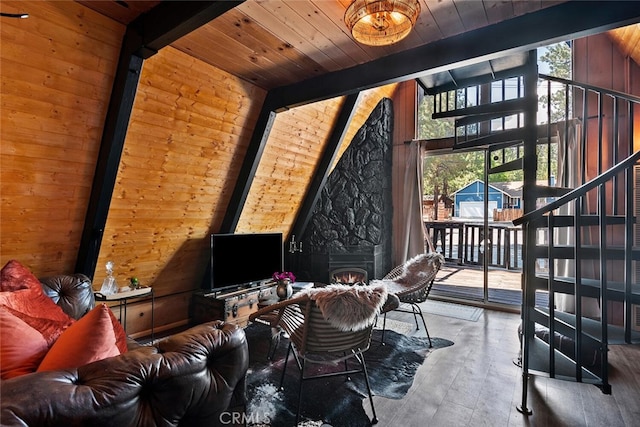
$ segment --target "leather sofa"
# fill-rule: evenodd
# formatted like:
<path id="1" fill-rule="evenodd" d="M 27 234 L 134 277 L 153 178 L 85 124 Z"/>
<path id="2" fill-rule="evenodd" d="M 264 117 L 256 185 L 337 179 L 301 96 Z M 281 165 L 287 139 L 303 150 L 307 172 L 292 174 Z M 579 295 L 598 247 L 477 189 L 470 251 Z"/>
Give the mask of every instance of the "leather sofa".
<path id="1" fill-rule="evenodd" d="M 237 418 L 236 409 L 242 409 L 245 402 L 245 379 L 249 359 L 247 342 L 243 329 L 220 320 L 199 325 L 150 345 L 141 345 L 129 338 L 127 352 L 82 366 L 76 369 L 32 373 L 0 381 L 0 426 L 206 426 L 229 425 L 230 420 Z M 90 280 L 84 274 L 52 276 L 41 280 L 45 293 L 69 315 L 77 319 L 92 309 L 95 303 Z"/>

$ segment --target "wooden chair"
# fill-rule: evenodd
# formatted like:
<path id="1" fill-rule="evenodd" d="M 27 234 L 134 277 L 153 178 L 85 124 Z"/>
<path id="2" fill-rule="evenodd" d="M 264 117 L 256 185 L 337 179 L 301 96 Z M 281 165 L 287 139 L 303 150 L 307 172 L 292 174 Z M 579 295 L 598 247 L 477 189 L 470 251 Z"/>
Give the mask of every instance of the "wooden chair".
<path id="1" fill-rule="evenodd" d="M 431 348 L 432 344 L 422 310 L 418 304 L 427 300 L 435 278 L 444 261 L 443 256 L 434 252 L 426 254 L 421 254 L 392 269 L 382 280 L 386 284 L 388 292 L 397 296 L 400 302 L 400 306 L 394 309 L 397 311 L 413 313 L 416 324 L 416 329 L 419 330 L 418 314 L 422 320 L 422 322 Z M 384 333 L 385 329 L 383 325 L 382 339 L 384 342 Z M 384 320 L 386 321 L 386 312 L 384 312 Z"/>
<path id="2" fill-rule="evenodd" d="M 383 295 L 371 318 L 352 329 L 348 329 L 348 325 L 338 326 L 335 320 L 327 320 L 321 304 L 316 303 L 316 294 L 330 291 L 340 286 L 343 293 L 337 293 L 334 298 L 344 298 L 346 294 L 364 295 L 372 287 L 362 286 L 330 285 L 325 287 L 307 290 L 292 298 L 263 308 L 252 314 L 250 319 L 270 319 L 272 328 L 280 328 L 289 338 L 289 344 L 280 382 L 282 388 L 290 354 L 292 353 L 300 374 L 299 379 L 298 402 L 296 416 L 296 425 L 298 424 L 303 393 L 303 383 L 309 380 L 337 376 L 347 376 L 360 373 L 364 376 L 373 414 L 372 425 L 378 422 L 375 411 L 364 354 L 370 348 L 371 336 L 375 318 L 380 311 L 387 298 L 387 290 L 383 287 L 377 287 Z M 334 366 L 336 370 L 321 374 L 310 374 L 310 364 L 322 364 Z M 371 306 L 369 297 L 357 297 L 363 305 Z M 353 360 L 358 363 L 355 367 L 350 367 L 348 362 Z M 350 291 L 343 289 L 348 287 Z"/>

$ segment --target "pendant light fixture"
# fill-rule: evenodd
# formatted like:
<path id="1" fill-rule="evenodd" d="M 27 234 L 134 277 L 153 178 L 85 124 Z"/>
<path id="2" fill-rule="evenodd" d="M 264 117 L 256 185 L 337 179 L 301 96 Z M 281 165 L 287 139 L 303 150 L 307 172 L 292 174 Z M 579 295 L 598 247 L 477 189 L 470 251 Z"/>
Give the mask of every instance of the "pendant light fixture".
<path id="1" fill-rule="evenodd" d="M 420 5 L 418 0 L 355 0 L 345 9 L 344 21 L 355 40 L 363 44 L 373 46 L 381 46 L 393 44 L 405 38 L 413 28 L 420 13 Z"/>

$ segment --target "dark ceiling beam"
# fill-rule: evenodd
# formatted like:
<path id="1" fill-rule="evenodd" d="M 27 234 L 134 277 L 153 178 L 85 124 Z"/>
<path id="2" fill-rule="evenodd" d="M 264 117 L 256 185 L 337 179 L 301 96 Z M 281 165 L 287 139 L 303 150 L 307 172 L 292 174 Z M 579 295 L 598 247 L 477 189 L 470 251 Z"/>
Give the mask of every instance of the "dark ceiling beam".
<path id="1" fill-rule="evenodd" d="M 244 2 L 245 0 L 239 1 L 186 1 L 162 2 L 132 22 L 129 27 L 134 28 L 140 36 L 140 45 L 136 53 L 146 59 L 153 55 L 162 48 L 168 45 Z"/>
<path id="2" fill-rule="evenodd" d="M 223 219 L 219 232 L 224 233 L 233 233 L 237 226 L 256 172 L 270 134 L 276 115 L 271 98 L 268 93 L 259 115 L 250 141 L 232 194 Z"/>
<path id="3" fill-rule="evenodd" d="M 130 116 L 143 63 L 143 59 L 138 56 L 125 53 L 132 48 L 129 39 L 125 36 L 113 84 L 110 102 L 108 107 L 89 200 L 86 213 L 83 231 L 76 260 L 75 272 L 82 273 L 93 279 L 116 178 Z"/>
<path id="4" fill-rule="evenodd" d="M 184 2 L 163 2 L 131 23 L 127 28 L 122 44 L 106 116 L 92 187 L 76 261 L 76 272 L 85 274 L 92 279 L 94 274 L 123 149 L 140 75 L 144 60 L 176 39 L 209 21 L 241 3 L 241 1 L 212 1 L 206 2 L 186 1 Z"/>
<path id="5" fill-rule="evenodd" d="M 361 96 L 360 92 L 355 94 L 351 94 L 346 97 L 344 102 L 338 115 L 322 157 L 312 179 L 310 186 L 299 210 L 291 230 L 291 236 L 286 237 L 288 241 L 294 235 L 302 236 L 309 222 L 314 209 L 327 180 L 338 153 L 354 115 Z"/>
<path id="6" fill-rule="evenodd" d="M 280 110 L 357 92 L 379 86 L 415 78 L 461 66 L 469 65 L 496 58 L 509 53 L 526 51 L 565 40 L 583 37 L 640 21 L 640 8 L 637 1 L 570 1 L 492 25 L 391 55 L 360 65 L 308 79 L 298 83 L 277 88 L 271 91 Z"/>

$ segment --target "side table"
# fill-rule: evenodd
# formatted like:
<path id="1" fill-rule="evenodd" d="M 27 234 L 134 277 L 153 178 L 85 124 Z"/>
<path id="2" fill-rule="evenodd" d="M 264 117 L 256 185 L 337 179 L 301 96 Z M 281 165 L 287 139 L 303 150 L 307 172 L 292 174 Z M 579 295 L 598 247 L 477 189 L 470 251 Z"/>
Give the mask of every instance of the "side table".
<path id="1" fill-rule="evenodd" d="M 99 292 L 94 292 L 95 299 L 98 301 L 103 301 L 105 302 L 110 301 L 118 303 L 119 313 L 119 319 L 125 332 L 127 327 L 127 302 L 133 299 L 151 297 L 151 340 L 153 343 L 154 337 L 154 307 L 155 301 L 153 287 L 142 287 L 140 288 L 128 291 L 115 293 L 116 294 L 105 295 Z"/>

